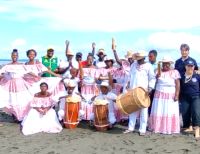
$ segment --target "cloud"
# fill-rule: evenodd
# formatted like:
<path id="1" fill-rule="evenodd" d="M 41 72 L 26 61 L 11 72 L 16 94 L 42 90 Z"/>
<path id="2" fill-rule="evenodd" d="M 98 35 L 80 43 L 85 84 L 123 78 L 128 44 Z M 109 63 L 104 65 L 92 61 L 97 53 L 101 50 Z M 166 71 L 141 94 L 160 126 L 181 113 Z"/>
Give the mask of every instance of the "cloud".
<path id="1" fill-rule="evenodd" d="M 11 43 L 11 47 L 14 48 L 20 48 L 25 46 L 26 44 L 26 40 L 22 38 L 18 38 L 16 39 Z"/>
<path id="2" fill-rule="evenodd" d="M 156 49 L 158 52 L 158 58 L 160 59 L 165 55 L 171 55 L 175 61 L 177 59 L 181 56 L 180 53 L 180 45 L 183 43 L 185 43 L 189 45 L 190 47 L 190 56 L 194 58 L 199 57 L 200 55 L 199 44 L 200 40 L 200 36 L 198 35 L 194 35 L 190 33 L 182 32 L 155 32 L 157 33 L 152 33 L 152 34 L 144 38 L 140 38 L 133 43 L 133 47 L 137 50 L 144 49 L 147 51 L 149 51 L 153 49 Z"/>
<path id="3" fill-rule="evenodd" d="M 2 6 L 0 6 L 0 13 L 7 12 L 10 10 L 6 7 Z"/>
<path id="4" fill-rule="evenodd" d="M 72 0 L 74 1 L 66 0 L 56 0 L 58 1 L 50 0 L 24 0 L 19 2 L 19 0 L 4 2 L 2 6 L 8 6 L 13 14 L 12 20 L 18 20 L 23 22 L 38 19 L 49 28 L 56 30 L 95 31 L 104 31 L 108 32 L 125 31 L 141 29 L 168 30 L 177 29 L 184 29 L 196 27 L 200 27 L 200 20 L 198 20 L 200 15 L 199 4 L 198 0 L 189 0 L 191 1 L 183 0 L 167 0 L 169 1 L 153 0 L 150 1 L 146 0 L 123 0 L 125 1 L 117 0 L 83 0 Z"/>

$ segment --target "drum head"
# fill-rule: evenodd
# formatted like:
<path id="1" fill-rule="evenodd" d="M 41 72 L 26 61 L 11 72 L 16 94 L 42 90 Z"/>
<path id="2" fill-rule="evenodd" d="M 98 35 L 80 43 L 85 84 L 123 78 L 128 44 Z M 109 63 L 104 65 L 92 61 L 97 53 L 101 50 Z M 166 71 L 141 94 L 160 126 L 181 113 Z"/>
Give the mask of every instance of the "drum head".
<path id="1" fill-rule="evenodd" d="M 136 96 L 136 100 L 139 100 L 137 102 L 138 106 L 141 106 L 141 108 L 146 108 L 150 106 L 150 98 L 147 92 L 141 87 L 138 87 L 133 90 L 134 96 L 135 98 Z"/>

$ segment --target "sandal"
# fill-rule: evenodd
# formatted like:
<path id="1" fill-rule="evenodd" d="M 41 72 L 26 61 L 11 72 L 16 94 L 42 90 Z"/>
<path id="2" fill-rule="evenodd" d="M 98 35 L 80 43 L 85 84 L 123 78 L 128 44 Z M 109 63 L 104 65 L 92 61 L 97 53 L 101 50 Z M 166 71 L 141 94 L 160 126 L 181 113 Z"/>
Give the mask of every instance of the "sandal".
<path id="1" fill-rule="evenodd" d="M 123 134 L 132 133 L 133 131 L 134 130 L 130 130 L 128 129 L 124 131 Z"/>
<path id="2" fill-rule="evenodd" d="M 147 134 L 145 133 L 141 133 L 140 131 L 139 135 L 141 136 L 145 136 Z"/>

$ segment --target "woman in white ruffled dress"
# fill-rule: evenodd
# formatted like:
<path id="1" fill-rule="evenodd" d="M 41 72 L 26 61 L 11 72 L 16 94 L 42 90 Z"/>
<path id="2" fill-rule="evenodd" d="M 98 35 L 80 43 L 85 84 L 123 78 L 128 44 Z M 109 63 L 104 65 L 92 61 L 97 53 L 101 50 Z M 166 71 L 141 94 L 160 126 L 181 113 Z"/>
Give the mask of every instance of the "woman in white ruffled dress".
<path id="1" fill-rule="evenodd" d="M 14 115 L 18 121 L 22 121 L 24 117 L 27 113 L 29 109 L 29 102 L 33 97 L 29 89 L 31 85 L 23 79 L 24 76 L 27 72 L 23 64 L 19 63 L 18 62 L 18 53 L 17 51 L 13 51 L 11 55 L 12 62 L 2 67 L 0 71 L 1 76 L 0 85 L 0 96 L 1 94 L 0 101 L 0 108 L 4 108 L 4 111 L 8 113 L 9 114 Z"/>
<path id="2" fill-rule="evenodd" d="M 91 115 L 93 112 L 93 105 L 91 101 L 91 98 L 98 94 L 98 89 L 95 81 L 98 76 L 99 76 L 96 68 L 93 64 L 93 57 L 92 55 L 88 55 L 87 60 L 87 66 L 83 68 L 83 73 L 84 75 L 81 88 L 81 94 L 85 100 L 81 102 L 81 108 L 85 113 L 83 117 L 81 118 L 84 120 L 89 120 L 91 119 Z"/>
<path id="3" fill-rule="evenodd" d="M 22 123 L 22 133 L 25 135 L 29 135 L 41 132 L 52 133 L 58 133 L 62 131 L 62 127 L 60 124 L 55 111 L 52 107 L 54 106 L 56 102 L 52 99 L 51 94 L 46 90 L 48 90 L 48 86 L 47 83 L 44 82 L 40 84 L 40 89 L 42 90 L 38 93 L 36 93 L 33 99 L 30 103 L 31 109 L 28 114 L 24 119 Z"/>
<path id="4" fill-rule="evenodd" d="M 161 73 L 158 73 L 157 77 L 157 81 L 153 102 L 150 117 L 149 122 L 150 120 L 150 125 L 149 127 L 152 131 L 156 133 L 169 134 L 173 134 L 180 133 L 180 129 L 179 110 L 179 105 L 178 101 L 180 88 L 180 75 L 178 71 L 174 69 L 171 68 L 171 64 L 173 63 L 172 59 L 168 56 L 165 56 L 162 60 L 162 68 Z"/>

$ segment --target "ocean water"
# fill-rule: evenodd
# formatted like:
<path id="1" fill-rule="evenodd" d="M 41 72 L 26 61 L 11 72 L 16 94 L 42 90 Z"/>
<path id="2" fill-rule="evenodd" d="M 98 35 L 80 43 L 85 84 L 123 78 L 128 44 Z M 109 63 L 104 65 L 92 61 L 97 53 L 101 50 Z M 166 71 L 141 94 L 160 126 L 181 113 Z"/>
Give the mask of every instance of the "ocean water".
<path id="1" fill-rule="evenodd" d="M 11 59 L 0 59 L 0 65 L 4 65 L 10 63 L 11 63 Z M 18 62 L 24 63 L 28 61 L 28 59 L 19 59 Z"/>

